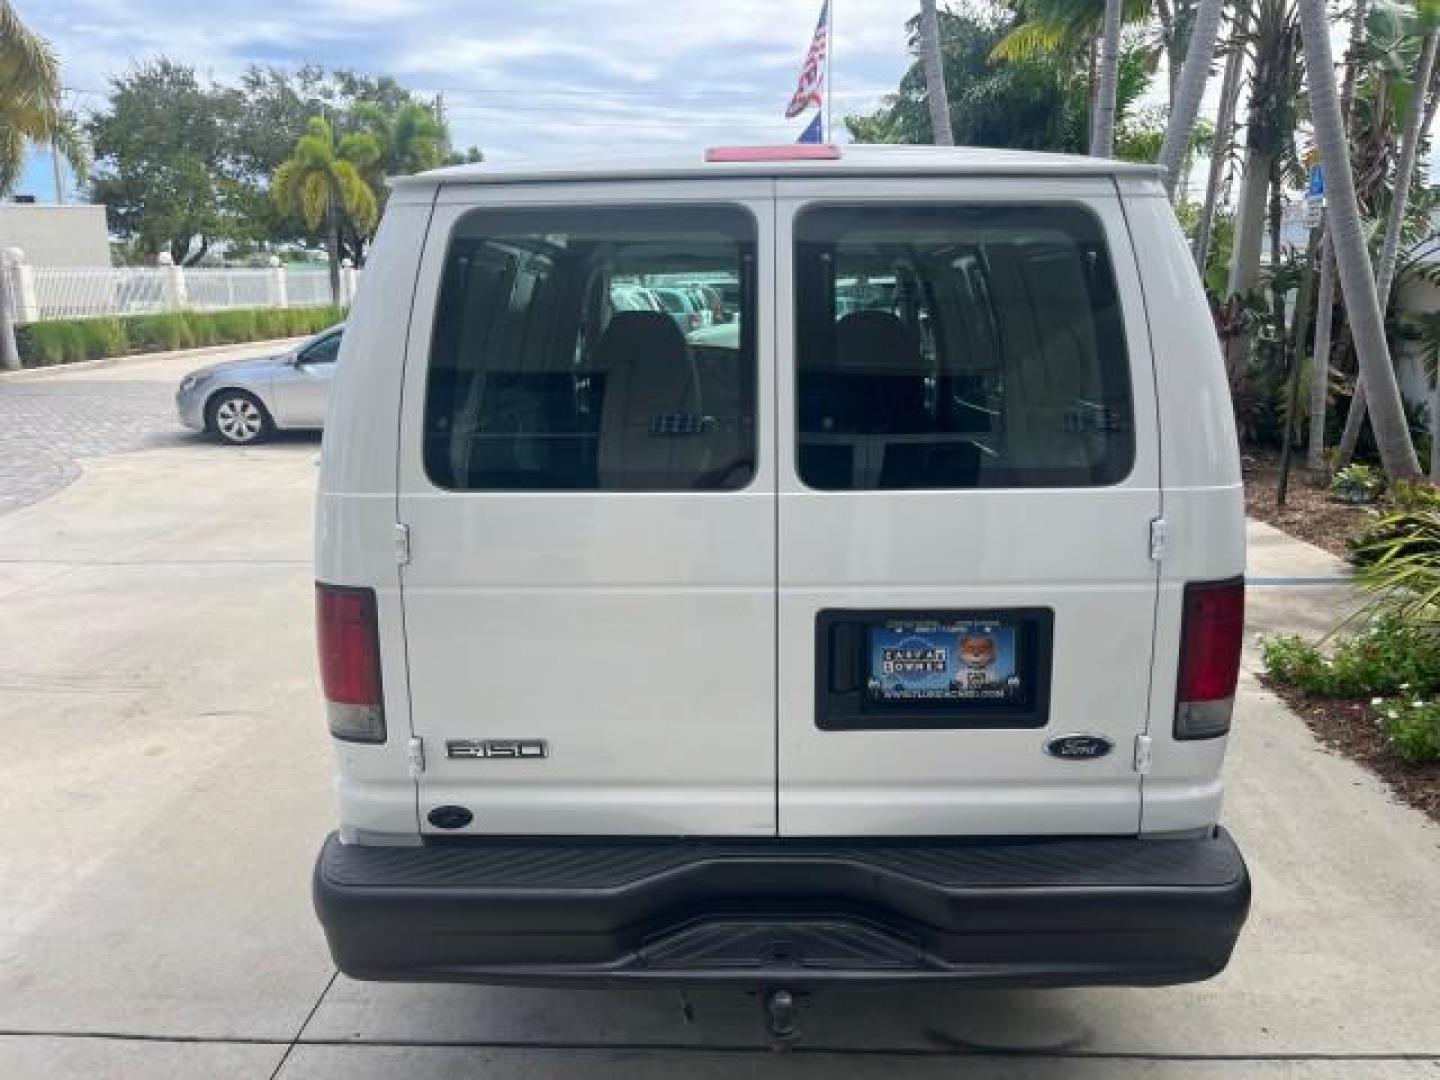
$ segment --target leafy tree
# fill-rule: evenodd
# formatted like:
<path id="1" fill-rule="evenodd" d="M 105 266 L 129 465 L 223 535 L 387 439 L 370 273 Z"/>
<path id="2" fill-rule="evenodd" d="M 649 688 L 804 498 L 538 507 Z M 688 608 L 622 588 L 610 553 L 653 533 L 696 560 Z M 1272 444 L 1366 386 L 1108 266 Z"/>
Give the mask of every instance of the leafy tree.
<path id="1" fill-rule="evenodd" d="M 234 98 L 220 87 L 201 85 L 191 67 L 163 59 L 148 62 L 126 75 L 112 79 L 109 107 L 91 117 L 87 127 L 96 153 L 96 172 L 90 192 L 94 201 L 106 204 L 111 231 L 131 240 L 136 253 L 145 259 L 167 250 L 178 264 L 199 262 L 215 241 L 234 234 L 238 227 L 236 200 L 238 189 L 229 166 L 227 137 L 235 106 Z"/>
<path id="2" fill-rule="evenodd" d="M 378 204 L 363 174 L 379 160 L 380 152 L 372 136 L 364 134 L 345 135 L 337 144 L 330 124 L 321 117 L 311 117 L 305 134 L 296 142 L 292 156 L 278 167 L 272 181 L 272 194 L 278 206 L 286 213 L 302 219 L 311 230 L 325 229 L 332 296 L 338 304 L 340 295 L 339 279 L 341 230 L 345 223 L 359 236 L 368 236 L 378 219 Z"/>
<path id="3" fill-rule="evenodd" d="M 1013 28 L 1013 18 L 1001 12 L 940 11 L 940 35 L 955 144 L 1084 153 L 1087 145 L 1088 81 L 1083 67 L 1042 52 L 1029 59 L 1004 59 L 996 50 Z M 932 143 L 923 65 L 917 60 L 903 77 L 896 93 L 887 97 L 875 113 L 845 118 L 852 137 L 858 142 Z M 1129 114 L 1149 80 L 1149 62 L 1144 48 L 1129 48 L 1122 54 L 1117 101 L 1120 118 L 1122 154 L 1128 149 L 1127 124 L 1131 136 L 1139 132 Z M 918 52 L 917 28 L 913 19 L 910 28 L 911 52 Z"/>
<path id="4" fill-rule="evenodd" d="M 0 0 L 0 193 L 9 192 L 18 180 L 28 144 L 47 144 L 68 159 L 77 174 L 84 176 L 88 164 L 86 152 L 74 119 L 60 108 L 60 78 L 58 61 L 48 43 L 26 27 L 8 0 Z"/>

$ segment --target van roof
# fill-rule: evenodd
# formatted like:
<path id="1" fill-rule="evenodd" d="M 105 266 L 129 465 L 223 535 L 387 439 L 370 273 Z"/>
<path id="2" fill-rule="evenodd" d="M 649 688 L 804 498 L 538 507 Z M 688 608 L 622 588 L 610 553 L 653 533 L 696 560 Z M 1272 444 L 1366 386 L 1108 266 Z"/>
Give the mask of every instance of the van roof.
<path id="1" fill-rule="evenodd" d="M 460 165 L 392 179 L 398 187 L 483 183 L 623 179 L 631 180 L 715 178 L 723 176 L 875 176 L 892 175 L 1119 176 L 1155 179 L 1161 174 L 1158 166 L 1091 157 L 986 148 L 847 144 L 839 148 L 839 156 L 828 159 L 782 158 L 787 147 L 776 146 L 774 159 L 707 162 L 703 151 L 657 158 L 563 159 L 502 164 L 483 163 Z"/>

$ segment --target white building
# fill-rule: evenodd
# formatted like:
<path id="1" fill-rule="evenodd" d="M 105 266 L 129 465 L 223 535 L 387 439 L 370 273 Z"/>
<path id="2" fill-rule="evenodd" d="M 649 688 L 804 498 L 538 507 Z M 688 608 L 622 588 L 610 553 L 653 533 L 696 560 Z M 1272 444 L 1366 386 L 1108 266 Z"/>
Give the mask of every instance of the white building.
<path id="1" fill-rule="evenodd" d="M 0 250 L 18 247 L 24 252 L 25 263 L 35 267 L 80 267 L 103 268 L 112 265 L 104 206 L 88 204 L 69 204 L 65 205 L 11 202 L 0 202 Z"/>

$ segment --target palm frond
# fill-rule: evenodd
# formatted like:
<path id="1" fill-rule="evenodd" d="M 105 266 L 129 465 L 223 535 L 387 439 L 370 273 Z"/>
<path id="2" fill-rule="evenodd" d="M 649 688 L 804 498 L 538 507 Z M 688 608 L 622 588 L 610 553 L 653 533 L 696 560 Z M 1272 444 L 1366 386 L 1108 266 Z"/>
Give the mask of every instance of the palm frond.
<path id="1" fill-rule="evenodd" d="M 52 105 L 59 100 L 61 88 L 58 61 L 49 44 L 26 26 L 8 0 L 0 0 L 0 100 L 7 104 L 17 101 Z"/>

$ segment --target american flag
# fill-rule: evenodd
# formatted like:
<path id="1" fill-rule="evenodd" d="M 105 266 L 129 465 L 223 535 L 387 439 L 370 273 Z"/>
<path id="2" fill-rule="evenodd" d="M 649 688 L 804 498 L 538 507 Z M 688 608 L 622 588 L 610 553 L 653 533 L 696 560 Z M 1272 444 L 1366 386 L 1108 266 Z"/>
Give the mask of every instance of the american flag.
<path id="1" fill-rule="evenodd" d="M 823 101 L 826 59 L 828 48 L 828 16 L 829 0 L 824 0 L 812 42 L 801 71 L 797 88 L 784 115 L 791 119 L 812 105 L 819 106 Z"/>

